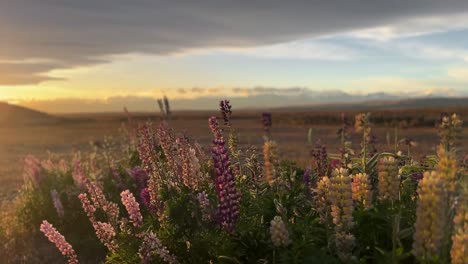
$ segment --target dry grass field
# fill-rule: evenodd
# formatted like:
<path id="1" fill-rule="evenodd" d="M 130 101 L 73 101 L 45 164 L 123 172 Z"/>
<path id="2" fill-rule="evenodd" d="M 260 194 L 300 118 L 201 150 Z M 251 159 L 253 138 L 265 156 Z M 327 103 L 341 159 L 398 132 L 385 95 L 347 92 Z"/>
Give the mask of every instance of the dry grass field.
<path id="1" fill-rule="evenodd" d="M 89 150 L 92 142 L 100 142 L 105 136 L 119 137 L 123 135 L 121 130 L 127 119 L 124 113 L 82 114 L 60 116 L 62 121 L 44 124 L 19 125 L 13 126 L 4 125 L 0 127 L 0 200 L 9 200 L 22 182 L 22 160 L 26 154 L 32 154 L 40 158 L 46 158 L 49 152 L 61 155 L 69 155 L 75 151 Z M 273 111 L 273 125 L 271 133 L 273 138 L 279 142 L 281 153 L 284 157 L 296 160 L 302 164 L 308 162 L 310 149 L 314 146 L 307 143 L 309 128 L 312 128 L 312 141 L 321 140 L 327 147 L 329 153 L 338 153 L 339 143 L 337 132 L 340 126 L 339 122 L 341 113 L 337 111 L 323 112 L 309 112 L 298 110 L 296 111 Z M 386 111 L 370 111 L 376 123 L 372 133 L 378 138 L 377 148 L 381 151 L 394 149 L 394 128 L 395 124 L 399 125 L 398 133 L 399 138 L 410 138 L 419 143 L 413 150 L 417 158 L 419 153 L 430 154 L 435 154 L 435 147 L 438 141 L 437 131 L 433 125 L 440 112 L 449 111 L 461 113 L 462 117 L 468 112 L 466 107 L 453 109 L 430 109 Z M 207 120 L 209 116 L 219 114 L 215 112 L 194 111 L 196 112 L 177 112 L 173 114 L 171 124 L 179 133 L 186 133 L 194 138 L 204 146 L 208 146 L 211 140 Z M 233 114 L 232 122 L 240 137 L 240 142 L 243 146 L 250 145 L 261 147 L 263 132 L 261 122 L 261 112 L 245 111 L 238 111 Z M 157 124 L 161 119 L 157 114 L 139 113 L 132 116 L 136 122 L 144 122 L 150 120 Z M 360 137 L 352 133 L 352 139 L 355 149 L 359 149 Z M 462 139 L 462 147 L 468 144 L 468 133 L 465 129 Z M 348 111 L 348 118 L 352 121 L 357 111 Z M 385 123 L 381 122 L 382 117 L 387 117 Z"/>

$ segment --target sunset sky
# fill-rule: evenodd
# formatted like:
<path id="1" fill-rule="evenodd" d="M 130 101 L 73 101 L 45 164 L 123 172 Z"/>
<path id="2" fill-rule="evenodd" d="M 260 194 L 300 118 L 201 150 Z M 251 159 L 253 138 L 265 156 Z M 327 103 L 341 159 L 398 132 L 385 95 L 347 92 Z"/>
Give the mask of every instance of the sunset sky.
<path id="1" fill-rule="evenodd" d="M 297 97 L 305 94 L 325 96 L 339 94 L 364 97 L 369 94 L 384 93 L 400 97 L 441 96 L 461 97 L 468 96 L 468 0 L 444 1 L 434 0 L 356 1 L 221 1 L 160 1 L 86 0 L 74 1 L 0 0 L 0 99 L 50 111 L 62 105 L 57 111 L 67 111 L 66 105 L 73 109 L 73 104 L 94 102 L 88 106 L 114 102 L 116 109 L 120 109 L 126 98 L 152 99 L 166 95 L 174 99 L 180 99 L 257 96 L 270 95 Z"/>

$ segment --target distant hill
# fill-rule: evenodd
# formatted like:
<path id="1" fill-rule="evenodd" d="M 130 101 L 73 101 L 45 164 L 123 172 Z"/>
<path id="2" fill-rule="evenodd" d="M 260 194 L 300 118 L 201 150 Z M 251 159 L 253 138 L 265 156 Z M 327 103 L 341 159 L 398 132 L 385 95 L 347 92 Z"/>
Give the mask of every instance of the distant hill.
<path id="1" fill-rule="evenodd" d="M 339 103 L 317 104 L 298 106 L 273 108 L 273 110 L 284 111 L 284 110 L 299 111 L 339 111 L 348 110 L 352 111 L 367 110 L 390 110 L 424 108 L 445 108 L 464 107 L 468 108 L 468 97 L 461 98 L 422 98 L 406 99 L 382 101 L 367 101 L 347 103 Z"/>
<path id="2" fill-rule="evenodd" d="M 48 114 L 27 108 L 20 106 L 9 104 L 4 102 L 0 102 L 0 126 L 15 125 L 45 124 L 55 123 L 61 120 L 61 119 Z"/>

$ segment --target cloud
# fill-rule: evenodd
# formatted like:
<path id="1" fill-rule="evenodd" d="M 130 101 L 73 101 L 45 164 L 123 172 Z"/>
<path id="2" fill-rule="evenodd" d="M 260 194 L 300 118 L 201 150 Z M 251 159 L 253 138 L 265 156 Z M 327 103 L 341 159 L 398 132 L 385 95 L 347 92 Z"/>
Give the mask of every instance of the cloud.
<path id="1" fill-rule="evenodd" d="M 1 26 L 0 61 L 26 61 L 36 58 L 42 58 L 47 62 L 26 63 L 26 66 L 13 65 L 9 73 L 2 73 L 0 84 L 14 84 L 37 83 L 48 79 L 46 73 L 53 70 L 106 62 L 111 55 L 135 53 L 147 53 L 163 55 L 179 53 L 187 50 L 218 47 L 246 48 L 294 41 L 301 39 L 398 24 L 403 26 L 407 22 L 423 17 L 443 18 L 442 24 L 450 25 L 452 20 L 459 14 L 468 11 L 468 2 L 464 0 L 441 1 L 437 0 L 400 0 L 388 1 L 384 0 L 348 1 L 335 0 L 325 1 L 275 1 L 268 0 L 250 1 L 225 1 L 203 0 L 197 1 L 99 0 L 66 0 L 62 1 L 46 0 L 0 1 L 0 20 Z M 274 56 L 321 58 L 325 57 L 343 59 L 334 52 L 334 48 L 327 47 L 322 54 L 313 53 L 308 48 L 302 47 L 295 51 L 296 45 L 288 46 L 274 46 L 263 56 Z M 414 31 L 419 32 L 424 30 L 417 26 Z"/>
<path id="2" fill-rule="evenodd" d="M 464 82 L 468 82 L 468 67 L 456 67 L 454 68 L 450 68 L 447 73 L 450 78 L 452 78 L 457 81 Z"/>

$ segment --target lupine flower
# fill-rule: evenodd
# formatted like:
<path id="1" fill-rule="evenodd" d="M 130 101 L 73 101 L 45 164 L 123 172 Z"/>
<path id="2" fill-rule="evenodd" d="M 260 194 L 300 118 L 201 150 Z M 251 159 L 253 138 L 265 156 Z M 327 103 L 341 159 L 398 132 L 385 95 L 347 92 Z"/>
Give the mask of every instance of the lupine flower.
<path id="1" fill-rule="evenodd" d="M 441 139 L 441 144 L 445 150 L 451 150 L 455 146 L 456 140 L 459 136 L 462 130 L 463 121 L 460 118 L 456 113 L 450 115 L 447 113 L 443 113 L 440 118 L 438 126 L 439 130 L 439 134 Z"/>
<path id="2" fill-rule="evenodd" d="M 97 221 L 95 216 L 96 208 L 91 202 L 88 198 L 88 194 L 82 193 L 78 196 L 81 202 L 82 207 L 89 219 L 95 231 L 96 235 L 101 242 L 111 251 L 115 251 L 118 247 L 115 238 L 116 233 L 114 228 L 111 224 Z"/>
<path id="3" fill-rule="evenodd" d="M 337 230 L 342 231 L 347 231 L 351 229 L 353 225 L 353 215 L 352 217 L 353 209 L 352 188 L 351 179 L 346 172 L 335 168 L 334 175 L 330 180 L 329 193 L 328 198 L 331 204 L 331 214 L 332 218 Z"/>
<path id="4" fill-rule="evenodd" d="M 64 214 L 64 209 L 59 196 L 58 192 L 54 189 L 52 190 L 51 191 L 51 196 L 53 203 L 54 206 L 59 217 L 62 218 L 63 218 Z"/>
<path id="5" fill-rule="evenodd" d="M 234 176 L 230 164 L 228 151 L 225 145 L 225 141 L 219 128 L 218 123 L 215 117 L 211 117 L 209 120 L 209 124 L 214 136 L 212 150 L 216 180 L 216 188 L 218 195 L 219 202 L 218 215 L 221 225 L 227 232 L 234 232 L 234 226 L 239 216 L 240 195 L 236 188 Z"/>
<path id="6" fill-rule="evenodd" d="M 317 175 L 322 176 L 326 176 L 328 173 L 329 164 L 328 160 L 328 156 L 327 152 L 326 147 L 324 144 L 320 144 L 320 142 L 318 142 L 316 148 L 310 152 L 313 158 L 314 158 L 316 170 Z"/>
<path id="7" fill-rule="evenodd" d="M 232 106 L 230 104 L 229 100 L 221 100 L 220 103 L 220 109 L 224 123 L 224 125 L 229 126 L 231 125 L 230 120 L 232 112 L 231 110 Z"/>
<path id="8" fill-rule="evenodd" d="M 122 203 L 125 206 L 130 218 L 132 221 L 134 226 L 137 227 L 141 226 L 143 218 L 140 212 L 139 204 L 138 204 L 133 195 L 129 190 L 125 190 L 120 194 Z"/>
<path id="9" fill-rule="evenodd" d="M 150 205 L 150 201 L 151 197 L 150 196 L 150 192 L 148 188 L 145 188 L 141 190 L 140 194 L 140 198 L 144 205 L 149 209 Z"/>
<path id="10" fill-rule="evenodd" d="M 276 177 L 276 168 L 278 164 L 278 148 L 276 142 L 269 140 L 264 143 L 263 151 L 264 157 L 264 176 L 266 181 L 272 186 L 275 181 Z"/>
<path id="11" fill-rule="evenodd" d="M 80 161 L 77 160 L 75 163 L 74 170 L 72 174 L 73 179 L 76 187 L 83 189 L 86 186 L 87 178 L 85 175 Z"/>
<path id="12" fill-rule="evenodd" d="M 369 176 L 366 174 L 359 173 L 355 175 L 354 174 L 352 181 L 352 192 L 353 200 L 362 203 L 365 209 L 366 208 L 367 209 L 372 208 L 372 191 Z"/>
<path id="13" fill-rule="evenodd" d="M 439 180 L 437 172 L 434 171 L 430 172 L 425 172 L 423 178 L 418 185 L 418 202 L 416 212 L 416 218 L 413 248 L 413 254 L 418 258 L 424 261 L 432 261 L 440 256 L 444 235 L 444 229 L 448 223 L 447 218 L 447 214 L 445 213 L 446 199 L 443 182 Z"/>
<path id="14" fill-rule="evenodd" d="M 42 179 L 41 172 L 41 161 L 32 155 L 27 155 L 24 160 L 24 169 L 23 176 L 25 180 L 25 181 L 29 181 L 33 183 L 36 187 L 39 185 Z"/>
<path id="15" fill-rule="evenodd" d="M 64 159 L 61 159 L 58 164 L 58 169 L 61 173 L 65 173 L 69 171 L 70 169 L 67 163 Z"/>
<path id="16" fill-rule="evenodd" d="M 210 206 L 210 202 L 208 198 L 208 196 L 204 191 L 202 192 L 197 194 L 197 199 L 200 209 L 202 213 L 202 219 L 206 221 L 211 219 Z"/>
<path id="17" fill-rule="evenodd" d="M 48 221 L 44 220 L 41 225 L 40 227 L 40 231 L 43 232 L 50 242 L 54 243 L 59 251 L 60 251 L 62 255 L 68 258 L 68 263 L 71 264 L 78 264 L 79 262 L 76 254 L 71 245 L 66 241 L 64 236 L 59 233 Z"/>
<path id="18" fill-rule="evenodd" d="M 160 145 L 163 150 L 166 159 L 170 169 L 172 170 L 175 175 L 179 175 L 181 171 L 181 165 L 178 159 L 176 140 L 173 131 L 170 127 L 167 122 L 162 122 L 159 126 L 157 130 Z"/>
<path id="19" fill-rule="evenodd" d="M 378 196 L 379 200 L 389 200 L 393 201 L 398 200 L 399 194 L 400 178 L 397 165 L 394 157 L 384 157 L 379 160 L 378 169 L 378 187 L 379 191 Z"/>
<path id="20" fill-rule="evenodd" d="M 457 183 L 457 164 L 456 160 L 451 153 L 447 152 L 444 148 L 439 148 L 438 153 L 439 160 L 437 165 L 437 169 L 438 175 L 440 179 L 444 185 L 444 190 L 446 190 L 449 198 L 453 197 L 455 194 Z"/>
<path id="21" fill-rule="evenodd" d="M 115 224 L 118 222 L 119 214 L 119 210 L 118 205 L 112 202 L 109 202 L 106 198 L 102 190 L 96 183 L 92 182 L 89 181 L 86 185 L 88 192 L 90 195 L 91 200 L 96 208 L 101 208 L 106 214 L 108 218 L 111 223 Z"/>
<path id="22" fill-rule="evenodd" d="M 271 240 L 274 246 L 278 247 L 285 246 L 283 247 L 290 245 L 291 241 L 289 237 L 289 233 L 281 217 L 282 216 L 275 216 L 273 220 L 271 220 L 270 225 L 270 230 Z"/>
<path id="23" fill-rule="evenodd" d="M 180 159 L 182 163 L 182 174 L 181 172 L 182 179 L 182 183 L 189 188 L 197 190 L 202 181 L 202 176 L 200 163 L 198 158 L 196 155 L 196 150 L 191 146 L 186 138 L 178 138 L 176 141 L 178 148 L 178 154 Z"/>
<path id="24" fill-rule="evenodd" d="M 272 125 L 272 117 L 271 113 L 264 112 L 263 114 L 262 112 L 262 123 L 265 134 L 268 135 L 270 134 L 270 130 Z"/>
<path id="25" fill-rule="evenodd" d="M 459 200 L 455 208 L 456 212 L 455 216 L 453 220 L 453 226 L 454 230 L 451 238 L 452 240 L 452 247 L 450 252 L 452 264 L 464 264 L 468 263 L 468 189 L 463 189 L 460 194 Z"/>
<path id="26" fill-rule="evenodd" d="M 355 239 L 354 235 L 348 232 L 338 232 L 335 234 L 336 252 L 341 261 L 348 264 L 352 256 L 352 251 L 355 245 Z"/>
<path id="27" fill-rule="evenodd" d="M 102 243 L 112 252 L 116 251 L 119 248 L 115 239 L 116 233 L 114 228 L 111 224 L 103 222 L 98 221 L 93 223 L 93 226 L 95 230 L 97 236 Z"/>
<path id="28" fill-rule="evenodd" d="M 151 231 L 144 234 L 143 241 L 139 249 L 138 254 L 143 263 L 148 264 L 153 263 L 152 259 L 154 255 L 157 255 L 163 260 L 167 263 L 173 264 L 178 263 L 177 258 L 170 253 L 166 247 L 162 245 L 162 243 L 152 231 Z"/>
<path id="29" fill-rule="evenodd" d="M 320 217 L 320 222 L 323 224 L 328 223 L 331 213 L 331 209 L 330 211 L 331 206 L 329 197 L 330 191 L 330 180 L 327 176 L 323 176 L 317 183 L 317 187 L 313 190 L 315 193 L 314 198 L 315 196 L 315 206 L 318 213 Z"/>
<path id="30" fill-rule="evenodd" d="M 137 190 L 141 190 L 147 186 L 147 184 L 149 177 L 148 173 L 143 169 L 140 167 L 135 167 L 132 169 L 127 169 L 127 173 L 133 178 L 137 186 Z"/>
<path id="31" fill-rule="evenodd" d="M 138 144 L 137 148 L 139 155 L 139 157 L 142 162 L 143 167 L 149 175 L 155 175 L 157 165 L 157 160 L 158 154 L 156 150 L 156 139 L 153 131 L 150 124 L 146 124 L 138 129 Z"/>

